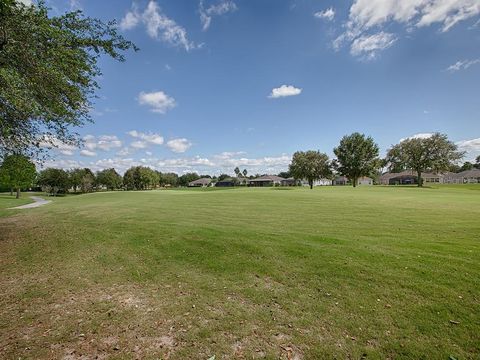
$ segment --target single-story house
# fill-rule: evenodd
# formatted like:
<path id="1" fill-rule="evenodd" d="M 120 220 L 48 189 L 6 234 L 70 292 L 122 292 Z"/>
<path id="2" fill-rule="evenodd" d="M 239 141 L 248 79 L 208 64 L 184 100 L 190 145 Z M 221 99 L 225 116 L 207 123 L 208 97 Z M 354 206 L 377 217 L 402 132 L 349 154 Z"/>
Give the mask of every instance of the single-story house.
<path id="1" fill-rule="evenodd" d="M 212 179 L 208 178 L 200 178 L 200 179 L 190 182 L 189 182 L 188 186 L 191 187 L 208 187 L 212 181 Z"/>
<path id="2" fill-rule="evenodd" d="M 442 173 L 431 173 L 425 172 L 421 174 L 422 180 L 424 184 L 459 184 L 473 182 L 480 182 L 480 170 L 476 169 L 457 173 L 448 172 Z M 411 170 L 407 170 L 397 173 L 386 173 L 380 176 L 379 181 L 381 185 L 387 185 L 418 184 L 417 174 Z"/>
<path id="3" fill-rule="evenodd" d="M 332 184 L 332 179 L 322 178 L 320 179 L 314 180 L 313 185 L 314 186 L 331 186 Z M 302 186 L 309 186 L 308 180 L 302 180 L 301 182 Z"/>
<path id="4" fill-rule="evenodd" d="M 281 181 L 281 185 L 284 186 L 295 186 L 299 183 L 295 178 L 291 177 L 286 179 L 285 179 Z"/>
<path id="5" fill-rule="evenodd" d="M 250 179 L 248 185 L 252 187 L 276 186 L 279 186 L 283 184 L 281 183 L 287 179 L 274 175 L 265 175 L 254 179 Z"/>
<path id="6" fill-rule="evenodd" d="M 460 184 L 461 183 L 480 183 L 480 169 L 471 169 L 473 170 L 468 170 L 455 174 Z"/>
<path id="7" fill-rule="evenodd" d="M 337 176 L 333 181 L 333 185 L 347 185 L 348 183 L 349 182 L 347 177 L 343 176 Z"/>
<path id="8" fill-rule="evenodd" d="M 217 181 L 215 185 L 217 187 L 234 187 L 237 182 L 238 181 L 234 178 L 225 178 L 225 179 Z"/>
<path id="9" fill-rule="evenodd" d="M 357 180 L 357 185 L 373 185 L 373 179 L 369 177 L 362 177 L 358 179 Z"/>

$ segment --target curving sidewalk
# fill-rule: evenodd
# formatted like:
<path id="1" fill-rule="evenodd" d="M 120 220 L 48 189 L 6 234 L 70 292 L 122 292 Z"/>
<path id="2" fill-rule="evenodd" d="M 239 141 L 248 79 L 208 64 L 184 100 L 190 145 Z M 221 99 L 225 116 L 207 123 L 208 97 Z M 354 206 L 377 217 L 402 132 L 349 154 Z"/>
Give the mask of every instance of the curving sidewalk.
<path id="1" fill-rule="evenodd" d="M 29 197 L 35 201 L 32 203 L 11 208 L 9 209 L 26 209 L 39 207 L 47 204 L 51 202 L 50 200 L 46 200 L 40 197 L 34 196 Z"/>

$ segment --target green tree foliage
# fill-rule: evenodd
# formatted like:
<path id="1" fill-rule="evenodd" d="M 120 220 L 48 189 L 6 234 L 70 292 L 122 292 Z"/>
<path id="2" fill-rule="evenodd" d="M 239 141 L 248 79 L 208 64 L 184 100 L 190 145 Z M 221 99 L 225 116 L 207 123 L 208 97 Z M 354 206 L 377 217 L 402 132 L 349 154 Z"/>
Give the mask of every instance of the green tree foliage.
<path id="1" fill-rule="evenodd" d="M 19 199 L 21 189 L 31 186 L 36 176 L 36 170 L 35 166 L 27 156 L 14 154 L 12 155 L 6 156 L 0 168 L 0 180 L 1 184 L 12 189 L 16 189 L 16 198 Z"/>
<path id="2" fill-rule="evenodd" d="M 91 192 L 95 190 L 96 181 L 95 174 L 88 168 L 83 168 L 85 169 L 81 169 L 80 188 L 83 193 L 86 193 Z"/>
<path id="3" fill-rule="evenodd" d="M 55 196 L 60 193 L 67 193 L 71 185 L 70 180 L 69 174 L 62 169 L 48 168 L 40 172 L 37 180 L 37 184 L 41 186 L 44 191 L 50 194 Z"/>
<path id="4" fill-rule="evenodd" d="M 480 169 L 480 155 L 476 157 L 476 162 L 475 167 L 478 169 Z"/>
<path id="5" fill-rule="evenodd" d="M 363 176 L 374 176 L 376 170 L 381 167 L 381 162 L 379 158 L 379 147 L 374 141 L 372 137 L 367 137 L 363 134 L 357 133 L 353 133 L 353 134 L 345 136 L 341 139 L 339 146 L 334 149 L 334 152 L 337 158 L 336 161 L 336 170 L 342 175 L 347 177 L 351 182 L 354 188 L 356 187 L 358 179 Z"/>
<path id="6" fill-rule="evenodd" d="M 300 151 L 293 153 L 292 161 L 289 167 L 289 172 L 295 179 L 300 180 L 304 179 L 307 180 L 311 190 L 312 189 L 314 181 L 323 177 L 328 177 L 331 173 L 329 158 L 326 154 L 311 150 L 304 152 Z"/>
<path id="7" fill-rule="evenodd" d="M 161 186 L 165 186 L 176 187 L 178 184 L 178 175 L 174 173 L 162 173 L 160 179 L 160 184 Z"/>
<path id="8" fill-rule="evenodd" d="M 68 171 L 69 179 L 70 179 L 70 183 L 73 188 L 76 194 L 78 187 L 79 189 L 82 183 L 82 178 L 84 174 L 84 170 L 82 169 L 77 169 L 72 169 Z"/>
<path id="9" fill-rule="evenodd" d="M 139 166 L 128 168 L 123 177 L 123 183 L 127 190 L 144 190 L 149 189 L 156 188 L 160 182 L 160 178 L 159 173 L 147 167 Z"/>
<path id="10" fill-rule="evenodd" d="M 411 138 L 404 140 L 398 144 L 391 147 L 388 151 L 387 156 L 387 160 L 391 168 L 411 169 L 416 172 L 418 181 L 418 186 L 422 186 L 422 179 L 421 174 L 425 171 L 431 171 L 435 172 L 448 171 L 457 162 L 463 158 L 464 152 L 458 151 L 458 147 L 453 142 L 449 141 L 447 135 L 436 133 L 428 138 Z"/>
<path id="11" fill-rule="evenodd" d="M 471 170 L 475 168 L 475 165 L 470 162 L 467 161 L 463 163 L 459 170 L 459 172 L 469 170 Z"/>
<path id="12" fill-rule="evenodd" d="M 196 180 L 200 178 L 198 174 L 196 173 L 187 173 L 179 177 L 178 185 L 179 184 L 181 186 L 188 186 L 189 183 Z"/>
<path id="13" fill-rule="evenodd" d="M 95 79 L 101 74 L 98 62 L 101 55 L 105 54 L 116 60 L 125 61 L 122 52 L 129 49 L 137 50 L 134 44 L 126 40 L 118 34 L 115 22 L 104 23 L 100 20 L 83 16 L 81 11 L 68 12 L 60 16 L 51 16 L 42 0 L 32 6 L 26 6 L 19 1 L 1 0 L 0 15 L 0 153 L 20 152 L 38 155 L 40 151 L 40 142 L 46 142 L 54 145 L 56 139 L 69 144 L 79 144 L 78 136 L 72 132 L 72 127 L 80 126 L 90 120 L 89 111 L 95 92 L 99 87 Z"/>
<path id="14" fill-rule="evenodd" d="M 118 174 L 114 168 L 109 168 L 111 169 L 107 169 L 97 172 L 96 177 L 96 184 L 102 186 L 103 186 L 110 190 L 114 190 L 120 188 L 122 185 L 122 181 L 123 181 L 122 177 Z"/>

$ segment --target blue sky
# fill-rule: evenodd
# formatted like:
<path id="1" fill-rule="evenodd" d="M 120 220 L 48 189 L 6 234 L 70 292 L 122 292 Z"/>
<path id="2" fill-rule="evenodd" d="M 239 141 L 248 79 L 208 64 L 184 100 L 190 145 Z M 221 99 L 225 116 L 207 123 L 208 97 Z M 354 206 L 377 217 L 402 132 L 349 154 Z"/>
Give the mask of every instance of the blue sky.
<path id="1" fill-rule="evenodd" d="M 468 153 L 466 160 L 480 154 L 480 0 L 366 0 L 344 1 L 298 0 L 172 0 L 140 1 L 50 0 L 48 4 L 56 14 L 74 8 L 81 8 L 87 15 L 104 19 L 117 19 L 121 33 L 139 46 L 140 52 L 127 54 L 127 62 L 119 63 L 106 58 L 101 61 L 103 76 L 98 80 L 101 87 L 92 114 L 95 122 L 79 130 L 85 138 L 85 148 L 76 150 L 61 144 L 55 157 L 47 166 L 71 167 L 88 166 L 95 170 L 112 166 L 122 172 L 131 165 L 145 165 L 163 171 L 211 173 L 232 172 L 236 165 L 253 173 L 274 173 L 287 169 L 291 154 L 298 150 L 320 150 L 330 155 L 343 135 L 357 131 L 373 136 L 384 153 L 389 146 L 406 137 L 439 131 L 445 133 Z"/>

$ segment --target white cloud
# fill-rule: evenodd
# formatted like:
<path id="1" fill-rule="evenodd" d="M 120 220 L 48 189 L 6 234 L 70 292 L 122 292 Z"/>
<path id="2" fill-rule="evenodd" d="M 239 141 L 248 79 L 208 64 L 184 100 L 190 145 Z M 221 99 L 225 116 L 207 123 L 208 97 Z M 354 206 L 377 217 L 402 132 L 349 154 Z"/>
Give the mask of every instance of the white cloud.
<path id="1" fill-rule="evenodd" d="M 117 136 L 113 135 L 103 135 L 99 136 L 87 135 L 83 137 L 84 143 L 85 148 L 90 151 L 97 150 L 109 151 L 116 148 L 120 148 L 122 146 L 122 142 L 118 138 Z"/>
<path id="2" fill-rule="evenodd" d="M 183 153 L 189 149 L 192 145 L 191 142 L 184 138 L 180 138 L 176 139 L 172 139 L 167 142 L 167 147 L 172 151 L 178 153 Z"/>
<path id="3" fill-rule="evenodd" d="M 400 139 L 399 142 L 401 142 L 405 140 L 416 139 L 426 139 L 431 137 L 435 134 L 433 133 L 418 133 L 405 138 Z"/>
<path id="4" fill-rule="evenodd" d="M 480 57 L 479 59 L 469 60 L 458 61 L 454 64 L 450 65 L 446 70 L 446 71 L 455 72 L 462 70 L 465 70 L 474 65 L 479 64 L 480 64 Z"/>
<path id="5" fill-rule="evenodd" d="M 81 150 L 80 154 L 83 156 L 89 157 L 93 157 L 97 155 L 97 153 L 96 152 L 85 149 Z"/>
<path id="6" fill-rule="evenodd" d="M 331 7 L 323 11 L 321 11 L 314 13 L 314 16 L 317 18 L 329 21 L 331 21 L 334 19 L 335 15 L 335 10 Z"/>
<path id="7" fill-rule="evenodd" d="M 297 88 L 293 86 L 289 85 L 283 85 L 279 87 L 272 89 L 271 93 L 268 98 L 278 98 L 291 96 L 295 96 L 301 94 L 302 90 L 301 88 Z"/>
<path id="8" fill-rule="evenodd" d="M 348 21 L 344 25 L 345 31 L 333 41 L 334 49 L 338 49 L 345 43 L 353 44 L 358 37 L 367 37 L 366 32 L 374 28 L 378 29 L 392 21 L 405 25 L 408 31 L 412 31 L 415 28 L 439 24 L 443 32 L 446 32 L 459 22 L 473 17 L 480 14 L 480 0 L 360 0 L 355 0 L 350 9 Z"/>
<path id="9" fill-rule="evenodd" d="M 42 139 L 38 145 L 42 148 L 51 149 L 55 149 L 62 154 L 68 156 L 72 156 L 77 148 L 76 146 L 69 144 L 67 144 L 54 137 L 47 135 L 42 137 Z"/>
<path id="10" fill-rule="evenodd" d="M 132 148 L 139 149 L 143 149 L 147 147 L 147 142 L 145 141 L 135 141 L 130 144 L 130 145 Z"/>
<path id="11" fill-rule="evenodd" d="M 140 105 L 146 105 L 151 107 L 151 111 L 156 113 L 165 114 L 168 110 L 173 109 L 176 105 L 175 99 L 169 96 L 162 91 L 153 92 L 147 93 L 142 91 L 138 97 L 138 101 Z"/>
<path id="12" fill-rule="evenodd" d="M 476 138 L 476 139 L 467 140 L 463 140 L 456 143 L 457 146 L 463 151 L 480 153 L 480 138 Z"/>
<path id="13" fill-rule="evenodd" d="M 234 2 L 229 0 L 223 0 L 218 3 L 214 5 L 210 5 L 209 7 L 205 8 L 203 0 L 201 0 L 199 9 L 200 17 L 201 22 L 203 31 L 206 31 L 210 27 L 211 21 L 213 16 L 218 16 L 223 15 L 229 12 L 235 12 L 238 8 Z"/>
<path id="14" fill-rule="evenodd" d="M 374 59 L 377 55 L 379 51 L 386 49 L 394 44 L 396 40 L 395 36 L 393 34 L 382 32 L 372 35 L 367 35 L 361 36 L 355 39 L 352 44 L 350 51 L 352 55 L 357 56 L 362 56 L 368 59 Z"/>
<path id="15" fill-rule="evenodd" d="M 174 46 L 182 47 L 187 51 L 193 50 L 196 46 L 193 42 L 188 39 L 187 31 L 181 26 L 164 14 L 156 1 L 150 0 L 142 13 L 134 2 L 132 9 L 128 11 L 120 23 L 120 28 L 123 30 L 129 30 L 134 28 L 141 23 L 145 26 L 148 35 L 152 38 L 165 42 Z"/>
<path id="16" fill-rule="evenodd" d="M 144 133 L 133 130 L 128 132 L 129 135 L 135 138 L 142 140 L 146 143 L 148 143 L 156 145 L 161 145 L 164 143 L 164 139 L 160 134 L 154 133 Z"/>
<path id="17" fill-rule="evenodd" d="M 467 152 L 466 153 L 465 160 L 468 161 L 474 162 L 476 158 L 476 157 L 480 156 L 480 138 L 477 138 L 468 140 L 463 140 L 455 143 L 458 146 L 459 150 Z"/>

